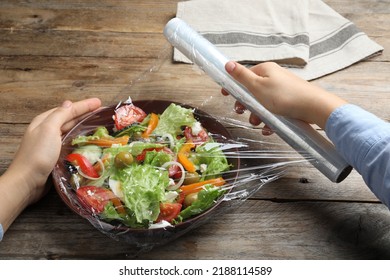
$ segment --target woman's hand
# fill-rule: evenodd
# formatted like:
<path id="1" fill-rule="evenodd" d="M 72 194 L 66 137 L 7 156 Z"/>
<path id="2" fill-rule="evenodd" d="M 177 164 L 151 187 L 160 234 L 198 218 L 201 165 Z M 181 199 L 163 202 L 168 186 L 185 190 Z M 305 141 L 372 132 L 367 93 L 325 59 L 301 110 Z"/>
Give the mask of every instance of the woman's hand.
<path id="1" fill-rule="evenodd" d="M 247 88 L 266 109 L 275 114 L 302 120 L 308 123 L 314 123 L 324 128 L 327 120 L 332 111 L 347 102 L 344 100 L 298 77 L 275 63 L 269 62 L 259 64 L 249 69 L 238 63 L 230 61 L 226 64 L 225 68 L 228 73 L 240 83 Z M 250 122 L 255 125 L 260 124 L 261 120 L 255 115 L 251 113 Z M 244 106 L 237 102 L 235 106 L 237 112 L 243 112 Z M 221 90 L 224 95 L 228 94 L 225 90 Z"/>
<path id="2" fill-rule="evenodd" d="M 6 229 L 25 207 L 39 200 L 47 191 L 45 184 L 59 157 L 61 149 L 62 135 L 68 131 L 82 118 L 87 114 L 97 109 L 101 106 L 101 102 L 98 98 L 93 98 L 73 103 L 69 101 L 65 101 L 61 106 L 43 113 L 34 118 L 28 127 L 24 135 L 19 148 L 11 164 L 7 170 L 0 178 L 0 221 Z"/>

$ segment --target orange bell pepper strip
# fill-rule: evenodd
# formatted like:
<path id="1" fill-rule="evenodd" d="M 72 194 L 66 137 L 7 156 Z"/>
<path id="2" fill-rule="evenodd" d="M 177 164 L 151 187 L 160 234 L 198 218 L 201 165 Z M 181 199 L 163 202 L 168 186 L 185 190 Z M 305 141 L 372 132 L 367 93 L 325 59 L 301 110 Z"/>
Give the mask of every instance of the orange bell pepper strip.
<path id="1" fill-rule="evenodd" d="M 130 138 L 128 135 L 123 135 L 125 136 L 114 138 L 106 138 L 90 140 L 87 141 L 86 144 L 90 144 L 95 145 L 102 147 L 110 147 L 115 144 L 117 144 L 126 145 L 128 142 Z"/>
<path id="2" fill-rule="evenodd" d="M 191 142 L 187 142 L 186 144 L 185 142 L 179 151 L 177 157 L 178 155 L 178 160 L 183 166 L 186 170 L 192 173 L 196 171 L 196 168 L 194 164 L 188 157 L 190 150 L 195 147 L 195 144 Z"/>
<path id="3" fill-rule="evenodd" d="M 126 211 L 122 203 L 119 198 L 115 197 L 113 198 L 111 198 L 111 200 L 114 206 L 116 211 L 120 214 L 126 214 Z"/>
<path id="4" fill-rule="evenodd" d="M 210 184 L 218 187 L 222 186 L 226 183 L 224 179 L 222 177 L 218 177 L 218 178 L 211 179 L 191 184 L 181 186 L 180 189 L 184 194 L 185 195 L 187 195 L 191 193 L 195 193 L 201 191 L 204 185 Z"/>
<path id="5" fill-rule="evenodd" d="M 144 138 L 148 138 L 153 131 L 157 126 L 159 121 L 158 115 L 154 113 L 151 113 L 150 119 L 148 125 L 146 129 L 142 134 L 141 136 Z"/>

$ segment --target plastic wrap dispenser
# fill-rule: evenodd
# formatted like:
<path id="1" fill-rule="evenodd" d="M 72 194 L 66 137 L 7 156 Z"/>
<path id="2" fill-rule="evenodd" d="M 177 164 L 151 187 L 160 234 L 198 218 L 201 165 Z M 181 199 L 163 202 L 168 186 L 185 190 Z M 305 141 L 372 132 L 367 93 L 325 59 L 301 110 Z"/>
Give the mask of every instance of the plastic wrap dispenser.
<path id="1" fill-rule="evenodd" d="M 168 41 L 194 63 L 198 66 L 223 88 L 227 90 L 231 95 L 249 110 L 259 116 L 263 122 L 269 126 L 280 137 L 287 143 L 304 157 L 310 159 L 310 163 L 314 166 L 328 178 L 333 182 L 340 182 L 348 176 L 352 168 L 338 153 L 330 142 L 320 134 L 310 125 L 302 121 L 278 116 L 273 114 L 263 107 L 247 89 L 233 79 L 225 70 L 225 65 L 229 60 L 212 44 L 182 20 L 178 18 L 172 18 L 166 25 L 164 29 L 164 34 Z"/>

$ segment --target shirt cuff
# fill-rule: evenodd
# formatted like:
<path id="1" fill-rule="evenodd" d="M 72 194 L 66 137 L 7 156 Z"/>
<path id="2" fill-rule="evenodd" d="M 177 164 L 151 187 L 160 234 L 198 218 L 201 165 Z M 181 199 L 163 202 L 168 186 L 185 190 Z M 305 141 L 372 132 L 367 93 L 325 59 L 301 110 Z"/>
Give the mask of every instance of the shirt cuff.
<path id="1" fill-rule="evenodd" d="M 368 152 L 380 141 L 389 137 L 389 124 L 380 119 L 376 116 L 355 105 L 347 104 L 336 109 L 330 116 L 326 124 L 325 131 L 331 141 L 335 144 L 336 148 L 347 161 L 360 173 L 365 165 L 365 160 Z"/>
<path id="2" fill-rule="evenodd" d="M 374 115 L 355 105 L 348 104 L 338 108 L 332 113 L 327 122 L 325 130 L 330 140 L 334 143 L 336 148 L 349 164 L 351 164 L 362 176 L 367 185 L 380 200 L 390 208 L 390 124 L 386 122 Z"/>

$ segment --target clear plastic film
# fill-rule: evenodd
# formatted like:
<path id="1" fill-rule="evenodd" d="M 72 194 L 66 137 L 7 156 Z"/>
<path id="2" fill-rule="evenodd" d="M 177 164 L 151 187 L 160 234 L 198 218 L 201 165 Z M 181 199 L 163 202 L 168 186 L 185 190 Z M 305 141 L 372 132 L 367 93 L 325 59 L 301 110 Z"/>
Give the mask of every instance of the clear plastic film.
<path id="1" fill-rule="evenodd" d="M 285 141 L 292 147 L 298 151 L 302 151 L 315 159 L 312 164 L 333 182 L 339 182 L 346 178 L 352 169 L 347 162 L 338 154 L 333 145 L 318 133 L 309 125 L 301 121 L 292 119 L 285 118 L 274 115 L 263 107 L 250 92 L 237 82 L 233 80 L 224 69 L 225 64 L 229 61 L 217 48 L 199 34 L 182 20 L 178 18 L 174 18 L 168 22 L 164 30 L 164 34 L 168 41 L 202 69 L 221 86 L 251 111 L 256 114 Z"/>
<path id="2" fill-rule="evenodd" d="M 81 121 L 64 139 L 61 155 L 53 174 L 57 190 L 64 201 L 73 211 L 85 218 L 97 229 L 114 239 L 135 245 L 143 250 L 149 250 L 156 246 L 162 245 L 173 240 L 213 218 L 222 218 L 223 214 L 237 207 L 266 184 L 281 177 L 286 171 L 286 167 L 295 163 L 306 162 L 301 156 L 291 151 L 269 150 L 265 148 L 268 143 L 234 136 L 227 127 L 234 121 L 234 128 L 239 122 L 235 120 L 213 116 L 197 108 L 193 108 L 187 104 L 178 104 L 184 108 L 192 108 L 195 117 L 207 132 L 208 136 L 207 143 L 197 143 L 199 149 L 198 154 L 202 158 L 202 162 L 217 162 L 226 160 L 229 166 L 216 174 L 212 173 L 207 175 L 204 179 L 210 182 L 209 188 L 217 186 L 218 194 L 211 197 L 208 206 L 200 211 L 194 208 L 194 215 L 177 222 L 166 222 L 150 221 L 142 225 L 143 221 L 133 227 L 120 219 L 120 208 L 124 207 L 130 217 L 133 210 L 128 210 L 125 196 L 130 193 L 120 195 L 117 190 L 119 178 L 112 179 L 118 170 L 114 167 L 110 167 L 110 161 L 105 156 L 104 149 L 116 149 L 111 147 L 102 147 L 103 152 L 98 152 L 100 162 L 93 163 L 100 171 L 98 177 L 94 179 L 79 163 L 72 163 L 68 156 L 80 152 L 78 149 L 96 144 L 82 145 L 72 145 L 72 141 L 83 135 L 89 136 L 95 133 L 97 126 L 105 126 L 112 136 L 115 124 L 112 117 L 115 113 L 116 106 L 107 107 Z M 153 100 L 134 100 L 132 104 L 148 112 L 154 112 L 160 115 L 172 102 L 155 99 Z M 175 203 L 179 201 L 181 189 L 194 183 L 180 182 L 181 176 L 172 176 L 173 182 L 179 184 L 179 188 L 172 187 L 172 183 L 165 186 L 165 196 L 171 196 L 173 192 L 178 191 L 168 203 Z M 175 154 L 171 160 L 180 162 L 172 140 L 167 137 L 157 141 Z M 99 210 L 108 200 L 113 202 L 113 209 L 118 212 L 118 219 L 113 219 L 113 215 L 105 214 L 111 210 L 106 207 Z M 143 165 L 139 152 L 134 151 L 134 165 Z M 156 163 L 153 168 L 157 171 L 162 170 L 169 171 L 169 167 Z M 200 176 L 204 175 L 208 166 L 198 166 L 196 171 Z M 129 146 L 139 149 L 136 145 L 144 141 L 140 138 L 129 142 Z M 147 184 L 151 184 L 148 174 L 140 174 Z M 183 168 L 185 178 L 190 172 Z M 115 165 L 115 155 L 111 160 L 111 164 Z M 182 199 L 187 200 L 187 196 L 191 196 L 191 191 Z M 182 210 L 187 208 L 183 200 Z M 163 204 L 168 201 L 154 201 Z M 147 206 L 143 211 L 151 210 Z M 100 165 L 105 165 L 105 172 Z M 101 189 L 108 190 L 103 192 L 97 191 Z M 152 176 L 160 176 L 157 172 Z M 194 148 L 192 154 L 196 156 Z M 220 185 L 220 177 L 223 181 Z M 198 191 L 206 187 L 202 186 Z"/>
<path id="3" fill-rule="evenodd" d="M 86 219 L 98 230 L 116 240 L 126 242 L 145 251 L 168 243 L 211 220 L 223 218 L 224 214 L 233 211 L 267 184 L 284 176 L 290 167 L 309 164 L 318 160 L 307 149 L 298 152 L 275 136 L 265 137 L 261 135 L 261 128 L 251 126 L 248 121 L 249 112 L 239 115 L 233 110 L 234 98 L 220 95 L 220 86 L 207 77 L 198 66 L 172 63 L 172 46 L 168 44 L 153 65 L 136 80 L 114 97 L 110 105 L 88 116 L 72 129 L 63 139 L 63 148 L 58 162 L 53 172 L 53 177 L 57 191 L 65 203 L 76 213 Z M 158 118 L 158 126 L 166 122 L 162 116 L 172 104 L 191 112 L 196 122 L 190 123 L 183 122 L 175 132 L 167 133 L 164 129 L 153 127 L 147 136 L 143 135 L 151 122 L 153 112 Z M 132 125 L 118 128 L 117 112 L 127 106 L 139 108 L 146 114 L 142 118 L 135 120 Z M 90 173 L 79 158 L 73 154 L 83 154 L 97 173 Z M 120 154 L 131 154 L 133 160 L 124 164 L 116 158 Z M 181 204 L 178 216 L 171 207 L 177 207 L 177 203 Z M 159 186 L 143 193 L 143 187 L 148 188 L 152 185 Z M 96 133 L 98 127 L 104 127 L 107 131 Z M 187 160 L 194 165 L 195 169 L 190 171 Z M 164 177 L 162 190 L 158 176 Z M 131 132 L 123 132 L 130 127 L 135 129 Z M 207 186 L 199 182 L 210 182 Z M 156 188 L 160 193 L 154 194 Z M 168 123 L 176 121 L 168 119 Z M 185 119 L 185 115 L 178 118 Z"/>

